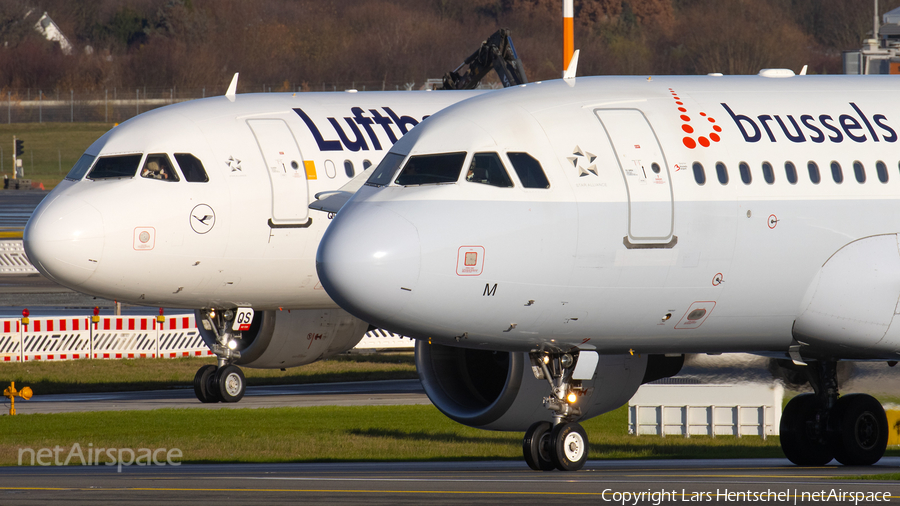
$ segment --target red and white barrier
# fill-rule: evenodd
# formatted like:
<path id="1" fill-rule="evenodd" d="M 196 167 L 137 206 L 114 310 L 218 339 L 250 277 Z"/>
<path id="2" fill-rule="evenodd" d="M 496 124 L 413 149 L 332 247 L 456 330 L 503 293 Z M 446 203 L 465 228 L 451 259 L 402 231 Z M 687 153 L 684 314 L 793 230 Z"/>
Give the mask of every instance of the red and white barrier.
<path id="1" fill-rule="evenodd" d="M 170 358 L 194 356 L 215 356 L 204 342 L 197 328 L 194 313 L 167 316 L 161 324 L 155 316 L 100 316 L 97 323 L 91 323 L 91 316 L 61 317 L 33 317 L 26 326 L 20 318 L 0 319 L 0 362 L 54 361 L 91 358 L 99 359 Z M 366 334 L 355 349 L 360 350 L 401 350 L 414 348 L 414 341 L 399 335 L 376 329 Z"/>
<path id="2" fill-rule="evenodd" d="M 19 320 L 0 320 L 0 361 L 7 362 L 16 362 L 21 361 L 21 332 Z"/>
<path id="3" fill-rule="evenodd" d="M 21 344 L 22 348 L 20 356 L 23 361 L 60 360 L 66 360 L 88 358 L 91 346 L 91 334 L 88 324 L 88 317 L 52 317 L 50 318 L 31 318 L 28 324 L 23 324 L 19 321 L 21 332 Z"/>
<path id="4" fill-rule="evenodd" d="M 162 324 L 158 334 L 159 354 L 165 358 L 174 358 L 184 356 L 213 356 L 212 352 L 205 344 L 197 329 L 194 314 L 171 316 Z"/>
<path id="5" fill-rule="evenodd" d="M 375 329 L 366 333 L 359 343 L 355 346 L 354 350 L 369 350 L 373 351 L 396 350 L 410 350 L 415 348 L 415 341 L 402 335 L 396 334 L 380 329 Z"/>
<path id="6" fill-rule="evenodd" d="M 30 318 L 27 325 L 19 318 L 0 319 L 0 362 L 51 361 L 91 358 L 100 359 L 119 359 L 196 356 L 209 356 L 213 355 L 200 336 L 193 314 L 170 315 L 160 324 L 154 316 L 100 316 L 98 323 L 91 323 L 91 316 Z"/>
<path id="7" fill-rule="evenodd" d="M 100 321 L 93 326 L 93 342 L 92 357 L 105 359 L 140 358 L 156 358 L 158 354 L 158 335 L 155 318 L 151 316 L 137 317 L 109 316 L 101 316 Z"/>

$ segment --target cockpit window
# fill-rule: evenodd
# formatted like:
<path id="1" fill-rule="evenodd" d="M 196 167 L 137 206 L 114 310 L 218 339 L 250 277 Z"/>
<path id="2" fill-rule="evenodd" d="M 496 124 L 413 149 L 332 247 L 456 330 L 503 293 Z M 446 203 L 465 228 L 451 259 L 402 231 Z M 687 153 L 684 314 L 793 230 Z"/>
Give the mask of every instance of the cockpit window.
<path id="1" fill-rule="evenodd" d="M 451 183 L 458 181 L 466 155 L 465 151 L 457 153 L 452 153 L 411 156 L 395 181 L 396 184 L 405 186 L 412 185 Z"/>
<path id="2" fill-rule="evenodd" d="M 141 171 L 141 177 L 151 179 L 167 181 L 178 181 L 179 179 L 173 168 L 168 156 L 164 154 L 149 154 Z"/>
<path id="3" fill-rule="evenodd" d="M 142 157 L 141 153 L 132 155 L 124 155 L 100 157 L 89 173 L 88 178 L 94 180 L 98 179 L 121 178 L 133 178 L 136 173 Z"/>
<path id="4" fill-rule="evenodd" d="M 526 188 L 549 188 L 550 184 L 538 160 L 526 153 L 511 153 L 507 155 L 515 170 L 522 184 Z"/>
<path id="5" fill-rule="evenodd" d="M 466 181 L 500 187 L 512 187 L 513 184 L 497 153 L 475 153 L 468 169 L 466 177 Z"/>
<path id="6" fill-rule="evenodd" d="M 174 156 L 177 162 L 180 167 L 186 181 L 191 182 L 209 182 L 208 176 L 200 160 L 191 154 L 181 153 L 176 153 Z"/>
<path id="7" fill-rule="evenodd" d="M 77 181 L 81 180 L 90 168 L 93 162 L 96 158 L 96 156 L 85 154 L 83 154 L 70 171 L 65 178 L 66 179 Z"/>
<path id="8" fill-rule="evenodd" d="M 384 186 L 390 184 L 393 176 L 399 168 L 405 156 L 397 153 L 389 152 L 382 160 L 375 169 L 365 184 L 372 186 Z"/>

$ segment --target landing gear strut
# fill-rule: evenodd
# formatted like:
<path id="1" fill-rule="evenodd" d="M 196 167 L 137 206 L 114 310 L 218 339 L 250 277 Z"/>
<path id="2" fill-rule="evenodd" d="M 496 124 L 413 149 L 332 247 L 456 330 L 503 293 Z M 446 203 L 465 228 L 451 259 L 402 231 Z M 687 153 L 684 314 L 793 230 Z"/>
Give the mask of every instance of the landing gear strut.
<path id="1" fill-rule="evenodd" d="M 575 471 L 581 469 L 586 462 L 589 446 L 585 431 L 579 424 L 571 421 L 581 415 L 581 410 L 574 405 L 578 397 L 577 393 L 581 390 L 581 381 L 572 380 L 572 374 L 577 357 L 571 354 L 531 353 L 532 368 L 537 379 L 547 379 L 551 386 L 552 394 L 544 399 L 544 406 L 553 412 L 553 423 L 543 421 L 535 423 L 526 431 L 523 442 L 523 452 L 526 463 L 533 469 L 546 471 L 557 469 L 564 471 Z"/>
<path id="2" fill-rule="evenodd" d="M 885 451 L 888 435 L 888 425 L 885 413 L 879 402 L 871 396 L 864 394 L 851 394 L 838 397 L 835 361 L 811 362 L 804 368 L 815 393 L 798 395 L 789 402 L 783 412 L 780 427 L 781 446 L 786 457 L 796 465 L 809 466 L 823 466 L 834 458 L 843 465 L 870 465 L 880 460 Z"/>
<path id="3" fill-rule="evenodd" d="M 194 378 L 194 393 L 201 402 L 206 403 L 226 402 L 230 403 L 237 402 L 243 397 L 246 389 L 246 380 L 240 368 L 232 363 L 240 357 L 240 353 L 237 349 L 241 338 L 240 333 L 233 330 L 232 326 L 235 315 L 233 310 L 218 311 L 214 310 L 204 310 L 200 312 L 202 319 L 201 323 L 206 330 L 215 330 L 216 342 L 211 348 L 216 355 L 218 360 L 217 366 L 209 364 L 200 368 Z"/>

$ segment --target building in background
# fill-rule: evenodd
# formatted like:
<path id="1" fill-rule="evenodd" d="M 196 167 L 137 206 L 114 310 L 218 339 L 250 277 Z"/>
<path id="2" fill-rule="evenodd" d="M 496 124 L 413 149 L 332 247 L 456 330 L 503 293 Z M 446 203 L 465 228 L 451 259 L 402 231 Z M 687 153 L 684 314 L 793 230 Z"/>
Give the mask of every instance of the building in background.
<path id="1" fill-rule="evenodd" d="M 873 34 L 877 33 L 877 37 L 865 40 L 862 49 L 842 52 L 843 74 L 900 74 L 900 7 L 884 14 L 879 28 L 877 10 L 874 19 Z"/>

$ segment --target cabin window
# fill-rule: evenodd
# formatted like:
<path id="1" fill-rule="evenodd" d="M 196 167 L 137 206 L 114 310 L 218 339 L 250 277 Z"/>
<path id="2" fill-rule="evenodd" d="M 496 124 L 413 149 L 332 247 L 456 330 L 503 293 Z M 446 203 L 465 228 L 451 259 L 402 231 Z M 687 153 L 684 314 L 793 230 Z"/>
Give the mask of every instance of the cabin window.
<path id="1" fill-rule="evenodd" d="M 526 153 L 520 152 L 515 153 L 511 152 L 506 154 L 512 164 L 517 174 L 520 181 L 525 188 L 536 188 L 545 189 L 550 187 L 549 182 L 538 160 Z"/>
<path id="2" fill-rule="evenodd" d="M 372 186 L 384 186 L 389 184 L 393 178 L 393 176 L 399 168 L 405 157 L 406 156 L 398 153 L 389 152 L 378 165 L 365 184 Z"/>
<path id="3" fill-rule="evenodd" d="M 819 184 L 821 180 L 821 175 L 819 171 L 818 165 L 813 161 L 808 161 L 808 169 L 810 180 L 813 184 Z"/>
<path id="4" fill-rule="evenodd" d="M 455 153 L 448 153 L 410 156 L 394 183 L 403 186 L 448 183 L 457 182 L 466 156 L 465 151 Z"/>
<path id="5" fill-rule="evenodd" d="M 202 163 L 198 158 L 191 154 L 183 153 L 175 153 L 174 157 L 179 166 L 186 181 L 194 183 L 195 182 L 209 182 L 208 176 L 204 168 Z"/>
<path id="6" fill-rule="evenodd" d="M 345 173 L 349 178 L 353 178 L 355 174 L 355 170 L 352 161 L 348 160 L 345 160 L 344 163 Z"/>
<path id="7" fill-rule="evenodd" d="M 92 180 L 101 179 L 124 178 L 133 178 L 137 172 L 141 159 L 143 155 L 138 154 L 126 155 L 100 157 L 87 177 Z"/>
<path id="8" fill-rule="evenodd" d="M 179 180 L 167 155 L 163 154 L 151 154 L 147 156 L 141 172 L 141 177 L 144 178 L 158 180 L 175 182 Z"/>
<path id="9" fill-rule="evenodd" d="M 837 161 L 831 161 L 831 167 L 832 175 L 835 183 L 840 184 L 843 182 L 843 178 L 842 169 L 840 165 Z"/>
<path id="10" fill-rule="evenodd" d="M 499 187 L 512 187 L 513 184 L 497 153 L 487 153 L 475 153 L 466 174 L 466 181 L 476 183 L 489 185 Z"/>
<path id="11" fill-rule="evenodd" d="M 740 162 L 739 166 L 739 170 L 742 181 L 745 185 L 749 185 L 752 181 L 752 177 L 749 166 L 746 162 Z"/>
<path id="12" fill-rule="evenodd" d="M 876 170 L 879 181 L 883 183 L 887 183 L 889 178 L 888 177 L 888 173 L 885 162 L 879 160 L 876 163 Z"/>
<path id="13" fill-rule="evenodd" d="M 857 181 L 861 184 L 866 181 L 866 176 L 864 167 L 862 163 L 858 160 L 853 162 L 854 173 Z"/>
<path id="14" fill-rule="evenodd" d="M 798 180 L 798 175 L 794 164 L 790 161 L 786 161 L 784 165 L 785 169 L 786 177 L 790 184 L 796 184 Z"/>
<path id="15" fill-rule="evenodd" d="M 694 162 L 692 166 L 694 177 L 697 184 L 701 186 L 705 185 L 706 179 L 705 172 L 702 164 L 698 162 Z"/>
<path id="16" fill-rule="evenodd" d="M 729 178 L 726 166 L 723 162 L 716 162 L 716 169 L 718 181 L 723 185 L 727 185 Z"/>
<path id="17" fill-rule="evenodd" d="M 90 168 L 96 157 L 92 155 L 83 154 L 68 173 L 65 179 L 77 181 L 81 180 Z"/>
<path id="18" fill-rule="evenodd" d="M 774 170 L 770 162 L 763 162 L 762 165 L 763 177 L 767 184 L 773 184 L 775 180 Z"/>
<path id="19" fill-rule="evenodd" d="M 363 169 L 366 170 L 370 167 L 372 166 L 372 162 L 370 160 L 366 159 L 364 159 L 362 165 L 363 165 Z"/>

